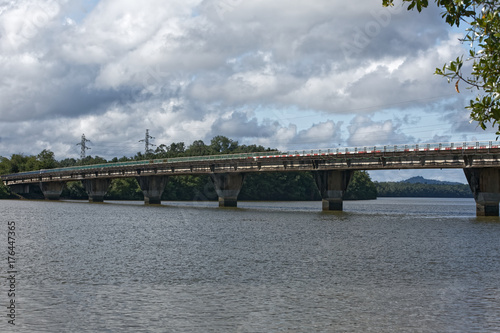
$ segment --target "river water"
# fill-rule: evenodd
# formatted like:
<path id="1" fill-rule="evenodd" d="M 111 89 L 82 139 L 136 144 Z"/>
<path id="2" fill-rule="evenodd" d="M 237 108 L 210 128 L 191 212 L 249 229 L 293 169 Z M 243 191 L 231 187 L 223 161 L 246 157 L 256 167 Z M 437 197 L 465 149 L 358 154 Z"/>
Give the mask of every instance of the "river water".
<path id="1" fill-rule="evenodd" d="M 215 202 L 167 202 L 160 206 L 145 206 L 140 202 L 111 202 L 92 204 L 80 202 L 0 201 L 0 221 L 2 249 L 0 302 L 1 306 L 0 332 L 500 332 L 500 220 L 496 218 L 476 218 L 473 199 L 404 199 L 382 198 L 374 201 L 345 202 L 343 213 L 322 213 L 320 202 L 239 202 L 238 209 L 218 209 Z M 15 327 L 8 323 L 9 290 L 7 252 L 8 221 L 15 221 Z"/>

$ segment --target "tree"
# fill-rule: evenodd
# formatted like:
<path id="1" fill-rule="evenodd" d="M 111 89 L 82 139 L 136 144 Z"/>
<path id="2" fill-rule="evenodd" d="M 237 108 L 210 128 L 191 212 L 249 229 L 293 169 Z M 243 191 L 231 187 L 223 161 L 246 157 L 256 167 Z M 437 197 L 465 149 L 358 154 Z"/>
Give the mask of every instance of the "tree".
<path id="1" fill-rule="evenodd" d="M 239 200 L 272 200 L 285 201 L 322 200 L 312 174 L 309 172 L 272 172 L 270 173 L 250 173 L 245 176 L 243 186 L 239 195 Z"/>
<path id="2" fill-rule="evenodd" d="M 0 175 L 6 174 L 10 174 L 12 166 L 10 160 L 7 158 L 0 156 Z M 9 190 L 4 184 L 1 180 L 0 183 L 0 199 L 5 199 L 13 197 Z"/>
<path id="3" fill-rule="evenodd" d="M 42 169 L 52 169 L 58 166 L 58 162 L 56 160 L 52 151 L 45 149 L 42 152 L 37 155 L 37 160 L 39 164 L 37 168 Z"/>
<path id="4" fill-rule="evenodd" d="M 171 144 L 168 150 L 170 157 L 174 157 L 181 156 L 184 154 L 185 150 L 185 143 L 183 142 L 179 142 L 177 143 L 171 143 Z"/>
<path id="5" fill-rule="evenodd" d="M 86 156 L 85 158 L 80 160 L 80 163 L 83 165 L 103 164 L 107 163 L 107 160 L 101 157 L 97 156 L 94 157 L 90 156 Z"/>
<path id="6" fill-rule="evenodd" d="M 118 179 L 113 179 L 107 193 L 106 198 L 113 200 L 143 200 L 143 194 L 136 179 L 134 178 L 116 178 Z"/>
<path id="7" fill-rule="evenodd" d="M 238 142 L 228 138 L 224 136 L 219 135 L 219 136 L 214 137 L 211 141 L 210 147 L 213 153 L 216 154 L 228 154 L 233 152 L 237 149 L 238 145 Z"/>
<path id="8" fill-rule="evenodd" d="M 156 149 L 154 153 L 155 154 L 155 158 L 164 158 L 168 157 L 168 155 L 169 147 L 168 147 L 164 144 L 160 144 Z"/>
<path id="9" fill-rule="evenodd" d="M 236 150 L 235 152 L 251 153 L 256 152 L 260 152 L 269 151 L 272 149 L 268 148 L 267 149 L 261 145 L 258 146 L 254 144 L 251 145 L 239 145 Z"/>
<path id="10" fill-rule="evenodd" d="M 0 175 L 8 174 L 11 173 L 12 167 L 11 161 L 7 158 L 0 156 Z"/>
<path id="11" fill-rule="evenodd" d="M 469 57 L 464 61 L 463 54 L 442 67 L 436 69 L 435 74 L 448 78 L 448 82 L 455 82 L 455 89 L 459 93 L 459 83 L 464 82 L 466 86 L 480 91 L 476 98 L 471 100 L 466 108 L 471 111 L 471 119 L 478 122 L 481 129 L 486 129 L 488 123 L 497 128 L 496 134 L 500 136 L 500 10 L 500 2 L 496 0 L 435 0 L 436 4 L 445 10 L 441 15 L 449 25 L 459 27 L 462 22 L 468 25 L 465 35 L 461 40 L 469 46 Z M 409 3 L 408 10 L 415 8 L 419 11 L 428 6 L 428 0 L 401 0 Z M 472 62 L 472 72 L 467 77 L 462 70 L 465 62 Z M 382 0 L 384 6 L 393 6 L 393 0 Z"/>
<path id="12" fill-rule="evenodd" d="M 417 183 L 395 182 L 375 182 L 376 189 L 379 197 L 437 197 L 460 198 L 469 198 L 473 196 L 469 186 L 465 184 L 456 184 L 451 185 L 445 184 L 429 184 Z"/>
<path id="13" fill-rule="evenodd" d="M 38 162 L 35 156 L 26 156 L 22 154 L 13 154 L 10 159 L 11 165 L 11 169 L 9 173 L 15 173 L 27 171 L 37 170 L 38 168 Z"/>
<path id="14" fill-rule="evenodd" d="M 344 199 L 349 200 L 368 200 L 377 198 L 377 190 L 369 175 L 367 171 L 354 171 L 351 181 L 349 183 L 348 187 L 344 196 Z"/>
<path id="15" fill-rule="evenodd" d="M 73 158 L 66 158 L 60 161 L 59 162 L 59 166 L 62 167 L 69 167 L 77 165 L 77 160 Z"/>
<path id="16" fill-rule="evenodd" d="M 81 181 L 75 181 L 71 182 L 67 182 L 65 186 L 61 195 L 63 197 L 71 199 L 85 199 L 89 196 L 88 195 L 85 190 Z"/>
<path id="17" fill-rule="evenodd" d="M 201 156 L 206 155 L 209 153 L 209 149 L 206 145 L 202 140 L 195 140 L 189 147 L 186 151 L 187 154 L 191 156 Z"/>
<path id="18" fill-rule="evenodd" d="M 15 198 L 15 195 L 12 194 L 7 186 L 5 186 L 3 182 L 0 181 L 0 199 L 8 199 Z"/>

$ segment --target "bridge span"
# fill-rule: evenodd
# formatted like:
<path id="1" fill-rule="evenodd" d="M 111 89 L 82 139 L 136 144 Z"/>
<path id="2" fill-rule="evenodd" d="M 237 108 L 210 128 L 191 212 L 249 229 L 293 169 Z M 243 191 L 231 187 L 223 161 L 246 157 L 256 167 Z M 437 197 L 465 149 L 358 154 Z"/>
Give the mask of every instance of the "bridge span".
<path id="1" fill-rule="evenodd" d="M 2 180 L 14 193 L 27 193 L 30 184 L 38 184 L 47 200 L 58 200 L 66 183 L 70 181 L 81 181 L 88 193 L 90 202 L 102 202 L 104 197 L 113 178 L 136 178 L 144 194 L 145 204 L 159 204 L 169 176 L 209 174 L 212 180 L 219 198 L 219 207 L 236 207 L 238 196 L 246 173 L 302 171 L 312 171 L 321 194 L 323 210 L 341 211 L 343 207 L 343 197 L 354 170 L 423 169 L 463 169 L 475 198 L 477 216 L 499 216 L 500 188 L 500 142 L 490 141 L 488 142 L 471 142 L 380 146 L 286 151 L 270 151 L 258 153 L 184 157 L 111 163 L 32 171 L 0 176 Z"/>

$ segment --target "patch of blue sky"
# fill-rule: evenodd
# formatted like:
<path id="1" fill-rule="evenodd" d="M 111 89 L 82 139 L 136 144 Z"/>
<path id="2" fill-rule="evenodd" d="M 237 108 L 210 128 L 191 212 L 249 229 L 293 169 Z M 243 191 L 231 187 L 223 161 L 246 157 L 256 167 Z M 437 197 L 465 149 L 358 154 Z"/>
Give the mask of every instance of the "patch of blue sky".
<path id="1" fill-rule="evenodd" d="M 431 179 L 443 181 L 456 182 L 467 184 L 466 178 L 462 169 L 402 169 L 398 170 L 382 170 L 368 171 L 370 177 L 373 181 L 386 182 L 386 181 L 397 182 L 405 180 L 417 176 L 421 176 L 427 179 Z"/>
<path id="2" fill-rule="evenodd" d="M 201 12 L 199 8 L 198 7 L 194 7 L 191 12 L 191 16 L 192 18 L 197 17 L 201 15 Z"/>
<path id="3" fill-rule="evenodd" d="M 84 0 L 80 1 L 76 1 L 67 6 L 68 10 L 65 16 L 73 21 L 77 24 L 81 22 L 86 18 L 89 13 L 91 13 L 101 0 Z"/>

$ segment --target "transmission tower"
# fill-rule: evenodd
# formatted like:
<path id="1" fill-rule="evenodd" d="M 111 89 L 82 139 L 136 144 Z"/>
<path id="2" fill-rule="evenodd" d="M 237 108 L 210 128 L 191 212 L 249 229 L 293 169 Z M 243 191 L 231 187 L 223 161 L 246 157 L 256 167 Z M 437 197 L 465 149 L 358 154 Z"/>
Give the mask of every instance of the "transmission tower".
<path id="1" fill-rule="evenodd" d="M 87 142 L 91 142 L 90 140 L 86 139 L 84 134 L 82 134 L 81 142 L 76 145 L 78 145 L 82 146 L 81 147 L 80 159 L 82 160 L 85 159 L 87 149 L 91 149 L 89 146 L 88 148 L 86 144 Z"/>
<path id="2" fill-rule="evenodd" d="M 145 155 L 146 155 L 152 152 L 151 148 L 150 150 L 149 147 L 151 146 L 155 146 L 154 144 L 150 143 L 150 139 L 154 139 L 155 138 L 149 135 L 149 131 L 150 130 L 146 129 L 145 139 L 141 140 L 138 141 L 141 142 L 145 142 Z"/>

